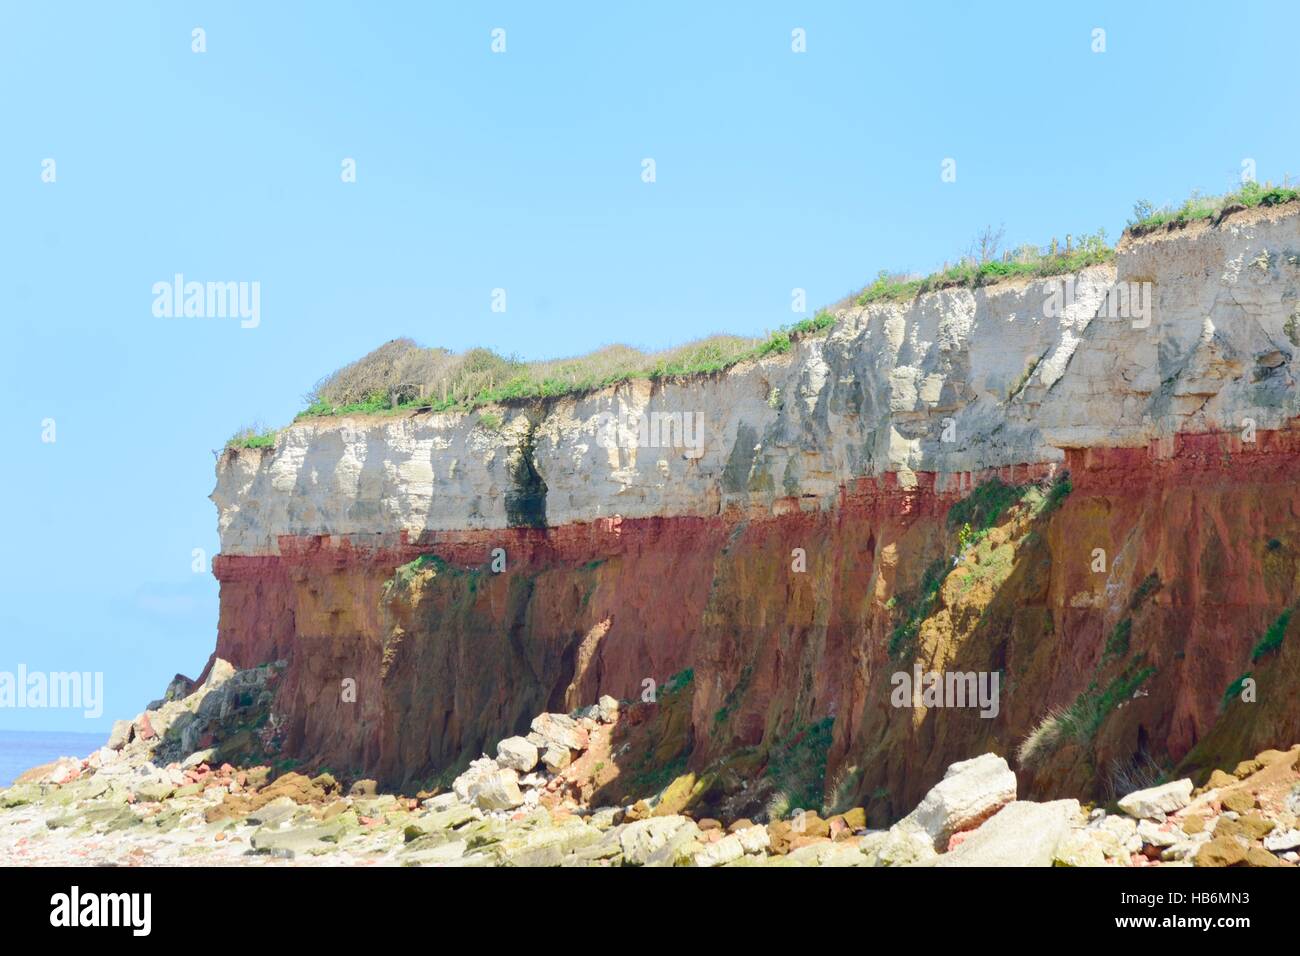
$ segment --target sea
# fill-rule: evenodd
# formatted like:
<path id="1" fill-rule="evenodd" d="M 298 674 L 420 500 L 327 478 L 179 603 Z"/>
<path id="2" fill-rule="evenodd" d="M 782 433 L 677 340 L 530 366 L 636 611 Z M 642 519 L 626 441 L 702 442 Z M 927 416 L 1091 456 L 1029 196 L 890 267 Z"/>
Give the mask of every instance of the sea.
<path id="1" fill-rule="evenodd" d="M 104 744 L 108 733 L 0 730 L 0 788 L 9 787 L 21 773 L 30 768 L 50 762 L 62 756 L 85 757 Z"/>

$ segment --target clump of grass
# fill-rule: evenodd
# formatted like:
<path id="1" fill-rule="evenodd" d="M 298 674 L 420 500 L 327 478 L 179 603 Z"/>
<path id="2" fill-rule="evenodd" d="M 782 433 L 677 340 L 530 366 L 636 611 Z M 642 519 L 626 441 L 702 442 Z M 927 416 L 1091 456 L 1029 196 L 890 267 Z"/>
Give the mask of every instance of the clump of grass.
<path id="1" fill-rule="evenodd" d="M 855 798 L 863 776 L 863 768 L 845 764 L 839 770 L 829 790 L 829 797 L 822 809 L 823 815 L 827 817 L 847 812 L 855 806 Z"/>
<path id="2" fill-rule="evenodd" d="M 1118 705 L 1131 698 L 1136 690 L 1157 671 L 1151 666 L 1142 667 L 1134 664 L 1100 690 L 1094 680 L 1088 688 L 1062 716 L 1063 732 L 1084 742 L 1090 742 L 1106 718 Z"/>
<path id="3" fill-rule="evenodd" d="M 783 791 L 776 791 L 767 802 L 764 812 L 769 822 L 773 822 L 786 819 L 795 808 L 789 794 Z"/>
<path id="4" fill-rule="evenodd" d="M 1003 259 L 991 258 L 981 262 L 969 257 L 955 265 L 923 277 L 880 272 L 874 281 L 859 293 L 856 300 L 858 305 L 865 306 L 873 303 L 909 301 L 922 294 L 949 288 L 979 288 L 1012 278 L 1041 278 L 1077 272 L 1087 267 L 1111 261 L 1116 251 L 1106 243 L 1104 229 L 1095 233 L 1082 236 L 1077 245 L 1071 244 L 1069 249 L 1059 246 L 1042 249 L 1032 246 L 1023 246 Z"/>
<path id="5" fill-rule="evenodd" d="M 1232 702 L 1240 697 L 1246 683 L 1252 676 L 1252 672 L 1246 672 L 1234 681 L 1225 691 L 1221 701 L 1220 710 L 1225 711 Z"/>
<path id="6" fill-rule="evenodd" d="M 663 688 L 663 693 L 668 694 L 674 694 L 679 692 L 688 686 L 693 683 L 694 675 L 693 668 L 687 668 L 671 676 L 665 684 Z"/>
<path id="7" fill-rule="evenodd" d="M 996 477 L 980 484 L 965 498 L 959 501 L 950 508 L 946 519 L 949 529 L 969 527 L 967 542 L 976 541 L 994 527 L 1003 513 L 1020 500 L 1027 490 L 1027 486 L 1011 486 Z"/>
<path id="8" fill-rule="evenodd" d="M 1217 196 L 1202 196 L 1196 191 L 1178 207 L 1166 206 L 1157 208 L 1147 201 L 1140 201 L 1134 205 L 1133 216 L 1125 229 L 1130 235 L 1141 236 L 1162 228 L 1177 228 L 1195 221 L 1214 219 L 1233 209 L 1277 206 L 1300 199 L 1300 190 L 1275 186 L 1270 183 L 1247 182 L 1238 190 Z"/>
<path id="9" fill-rule="evenodd" d="M 385 591 L 395 584 L 399 584 L 404 587 L 409 587 L 420 573 L 426 570 L 431 570 L 438 576 L 452 572 L 452 566 L 439 556 L 432 554 L 422 554 L 409 562 L 395 568 L 393 575 L 385 585 Z"/>
<path id="10" fill-rule="evenodd" d="M 1034 505 L 1034 516 L 1038 517 L 1050 514 L 1058 508 L 1073 490 L 1068 471 L 1063 471 L 1053 480 L 1045 495 Z"/>
<path id="11" fill-rule="evenodd" d="M 1167 776 L 1166 770 L 1144 752 L 1139 752 L 1126 759 L 1116 759 L 1111 761 L 1106 778 L 1107 792 L 1112 802 L 1128 794 L 1155 786 L 1163 782 Z"/>
<path id="12" fill-rule="evenodd" d="M 1046 714 L 1017 748 L 1017 759 L 1020 765 L 1026 767 L 1035 766 L 1056 749 L 1063 737 L 1063 730 L 1061 722 L 1063 711 L 1054 708 Z"/>
<path id="13" fill-rule="evenodd" d="M 410 339 L 395 339 L 320 381 L 306 397 L 307 407 L 297 418 L 353 414 L 379 414 L 423 409 L 443 411 L 582 394 L 633 379 L 659 381 L 720 373 L 741 362 L 789 352 L 799 339 L 824 333 L 835 324 L 835 317 L 824 311 L 762 338 L 717 335 L 660 352 L 648 354 L 624 345 L 609 346 L 584 356 L 528 363 L 481 347 L 459 354 L 438 348 L 422 348 Z"/>
<path id="14" fill-rule="evenodd" d="M 1293 611 L 1289 609 L 1282 613 L 1279 617 L 1266 631 L 1261 639 L 1252 650 L 1251 659 L 1252 663 L 1256 663 L 1269 654 L 1278 650 L 1284 638 Z"/>
<path id="15" fill-rule="evenodd" d="M 278 431 L 274 429 L 265 429 L 255 425 L 242 428 L 227 440 L 225 448 L 245 448 L 249 449 L 274 447 L 278 436 Z"/>
<path id="16" fill-rule="evenodd" d="M 1162 582 L 1157 572 L 1150 572 L 1143 580 L 1135 590 L 1128 605 L 1130 611 L 1136 611 L 1146 602 L 1148 598 L 1162 587 Z"/>
<path id="17" fill-rule="evenodd" d="M 1104 722 L 1117 707 L 1129 699 L 1157 670 L 1152 666 L 1142 666 L 1141 657 L 1103 687 L 1094 679 L 1067 709 L 1050 712 L 1020 746 L 1017 754 L 1022 765 L 1031 766 L 1039 762 L 1066 740 L 1072 738 L 1085 745 L 1090 745 Z"/>
<path id="18" fill-rule="evenodd" d="M 1132 619 L 1127 617 L 1118 623 L 1107 640 L 1102 659 L 1103 664 L 1112 659 L 1123 657 L 1129 652 L 1132 626 Z"/>
<path id="19" fill-rule="evenodd" d="M 481 426 L 487 430 L 492 431 L 497 431 L 503 426 L 503 418 L 494 412 L 486 410 L 480 413 L 478 421 Z"/>
<path id="20" fill-rule="evenodd" d="M 822 807 L 827 757 L 831 742 L 834 718 L 828 717 L 797 728 L 791 734 L 774 745 L 769 753 L 765 775 L 773 780 L 780 793 L 785 795 L 792 809 L 810 809 Z"/>

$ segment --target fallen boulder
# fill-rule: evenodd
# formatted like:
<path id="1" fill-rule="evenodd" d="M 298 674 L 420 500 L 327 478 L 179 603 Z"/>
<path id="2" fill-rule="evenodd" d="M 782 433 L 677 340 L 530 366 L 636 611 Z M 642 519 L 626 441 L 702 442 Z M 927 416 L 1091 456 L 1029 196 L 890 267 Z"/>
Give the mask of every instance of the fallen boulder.
<path id="1" fill-rule="evenodd" d="M 504 739 L 497 744 L 497 763 L 501 768 L 513 770 L 522 773 L 528 773 L 536 767 L 539 757 L 538 748 L 523 737 L 515 736 Z"/>
<path id="2" fill-rule="evenodd" d="M 618 700 L 608 695 L 603 695 L 599 699 L 597 704 L 600 722 L 611 723 L 615 721 L 619 715 L 620 705 Z"/>
<path id="3" fill-rule="evenodd" d="M 580 751 L 586 749 L 588 742 L 588 736 L 575 719 L 565 714 L 543 713 L 532 720 L 530 730 L 540 739 L 539 750 L 554 747 Z"/>
<path id="4" fill-rule="evenodd" d="M 482 757 L 471 763 L 468 769 L 453 781 L 453 790 L 461 802 L 474 805 L 484 810 L 507 810 L 521 805 L 524 801 L 518 785 L 518 774 L 513 770 L 500 767 L 494 759 Z"/>
<path id="5" fill-rule="evenodd" d="M 953 850 L 939 857 L 935 865 L 940 867 L 975 866 L 1047 867 L 1052 865 L 1057 848 L 1071 830 L 1080 808 L 1077 800 L 1065 799 L 1044 803 L 1018 801 L 1008 804 L 971 834 Z"/>
<path id="6" fill-rule="evenodd" d="M 953 764 L 947 770 L 943 779 L 930 790 L 914 810 L 899 822 L 899 827 L 919 829 L 930 837 L 936 850 L 946 849 L 949 838 L 956 832 L 973 829 L 1016 799 L 1017 779 L 1003 757 L 989 753 Z"/>
<path id="7" fill-rule="evenodd" d="M 617 834 L 625 862 L 631 865 L 644 865 L 658 861 L 656 857 L 671 855 L 671 849 L 693 839 L 698 833 L 698 828 L 694 822 L 682 816 L 667 816 L 638 820 L 626 826 Z"/>
<path id="8" fill-rule="evenodd" d="M 1191 800 L 1193 786 L 1191 779 L 1183 779 L 1158 786 L 1133 792 L 1118 801 L 1119 808 L 1136 819 L 1151 819 L 1162 823 L 1166 815 L 1188 806 Z"/>

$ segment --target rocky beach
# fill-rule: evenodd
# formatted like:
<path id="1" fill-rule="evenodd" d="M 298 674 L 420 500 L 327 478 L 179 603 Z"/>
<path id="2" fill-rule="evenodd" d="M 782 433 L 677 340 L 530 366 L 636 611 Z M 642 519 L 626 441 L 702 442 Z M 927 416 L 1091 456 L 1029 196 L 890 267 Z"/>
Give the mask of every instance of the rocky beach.
<path id="1" fill-rule="evenodd" d="M 1097 867 L 1224 866 L 1291 867 L 1300 861 L 1300 746 L 1264 752 L 1229 769 L 1215 769 L 1202 787 L 1185 778 L 1124 795 L 1111 809 L 1064 799 L 1041 802 L 1019 799 L 1016 776 L 1002 757 L 989 753 L 953 764 L 912 811 L 888 828 L 872 829 L 861 806 L 825 816 L 799 808 L 771 821 L 707 816 L 697 809 L 712 783 L 690 772 L 677 777 L 652 797 L 624 805 L 601 803 L 613 751 L 635 747 L 652 723 L 645 706 L 606 698 L 570 714 L 539 713 L 526 734 L 502 739 L 442 789 L 405 794 L 380 791 L 375 781 L 243 765 L 277 744 L 269 710 L 280 670 L 275 665 L 240 672 L 219 659 L 200 687 L 178 677 L 165 696 L 132 721 L 120 721 L 107 743 L 85 759 L 68 758 L 30 771 L 0 795 L 0 865 L 180 866 L 560 866 Z"/>

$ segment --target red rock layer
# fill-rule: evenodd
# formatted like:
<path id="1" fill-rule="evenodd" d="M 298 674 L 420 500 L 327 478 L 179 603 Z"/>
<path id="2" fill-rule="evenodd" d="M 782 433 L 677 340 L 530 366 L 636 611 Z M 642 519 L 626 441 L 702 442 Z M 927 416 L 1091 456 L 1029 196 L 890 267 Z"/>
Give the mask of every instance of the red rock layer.
<path id="1" fill-rule="evenodd" d="M 273 659 L 290 661 L 279 705 L 288 720 L 287 750 L 315 762 L 400 784 L 422 781 L 522 729 L 536 712 L 591 703 L 601 694 L 638 700 L 650 681 L 692 671 L 692 766 L 705 767 L 744 747 L 769 747 L 817 720 L 834 717 L 826 780 L 842 780 L 886 818 L 912 805 L 952 762 L 992 748 L 1009 756 L 1051 708 L 1065 707 L 1118 672 L 1104 651 L 1119 622 L 1128 617 L 1132 659 L 1154 669 L 1135 696 L 1112 702 L 1092 741 L 1067 740 L 1054 757 L 1021 772 L 1025 788 L 1036 793 L 1104 791 L 1114 769 L 1140 756 L 1172 765 L 1216 732 L 1251 752 L 1300 740 L 1300 708 L 1283 689 L 1300 664 L 1300 637 L 1257 666 L 1264 696 L 1255 711 L 1221 713 L 1223 690 L 1246 670 L 1259 635 L 1300 595 L 1300 433 L 1261 433 L 1252 445 L 1224 435 L 1183 436 L 1145 448 L 1069 450 L 1066 463 L 1075 490 L 1018 545 L 1014 566 L 991 593 L 944 590 L 907 659 L 890 658 L 889 641 L 927 566 L 956 554 L 956 535 L 944 520 L 950 506 L 988 476 L 919 476 L 915 487 L 902 487 L 896 475 L 859 480 L 830 509 L 803 511 L 794 499 L 761 514 L 602 520 L 556 528 L 430 534 L 423 537 L 280 538 L 278 556 L 218 555 L 213 566 L 222 588 L 217 655 L 242 667 Z M 969 710 L 915 710 L 890 706 L 890 675 L 910 670 L 914 659 L 929 667 L 1002 673 L 1002 711 L 988 720 Z M 1019 466 L 998 475 L 1011 484 L 1045 478 L 1052 466 Z M 1129 606 L 1140 583 L 1154 575 L 1161 584 L 1135 609 Z M 445 561 L 422 572 L 396 570 L 423 554 Z M 506 549 L 506 571 L 489 570 L 492 548 Z M 1106 551 L 1106 572 L 1092 569 L 1095 548 Z M 356 681 L 356 702 L 343 700 L 343 680 Z M 806 572 L 793 570 L 794 548 L 806 552 Z"/>

